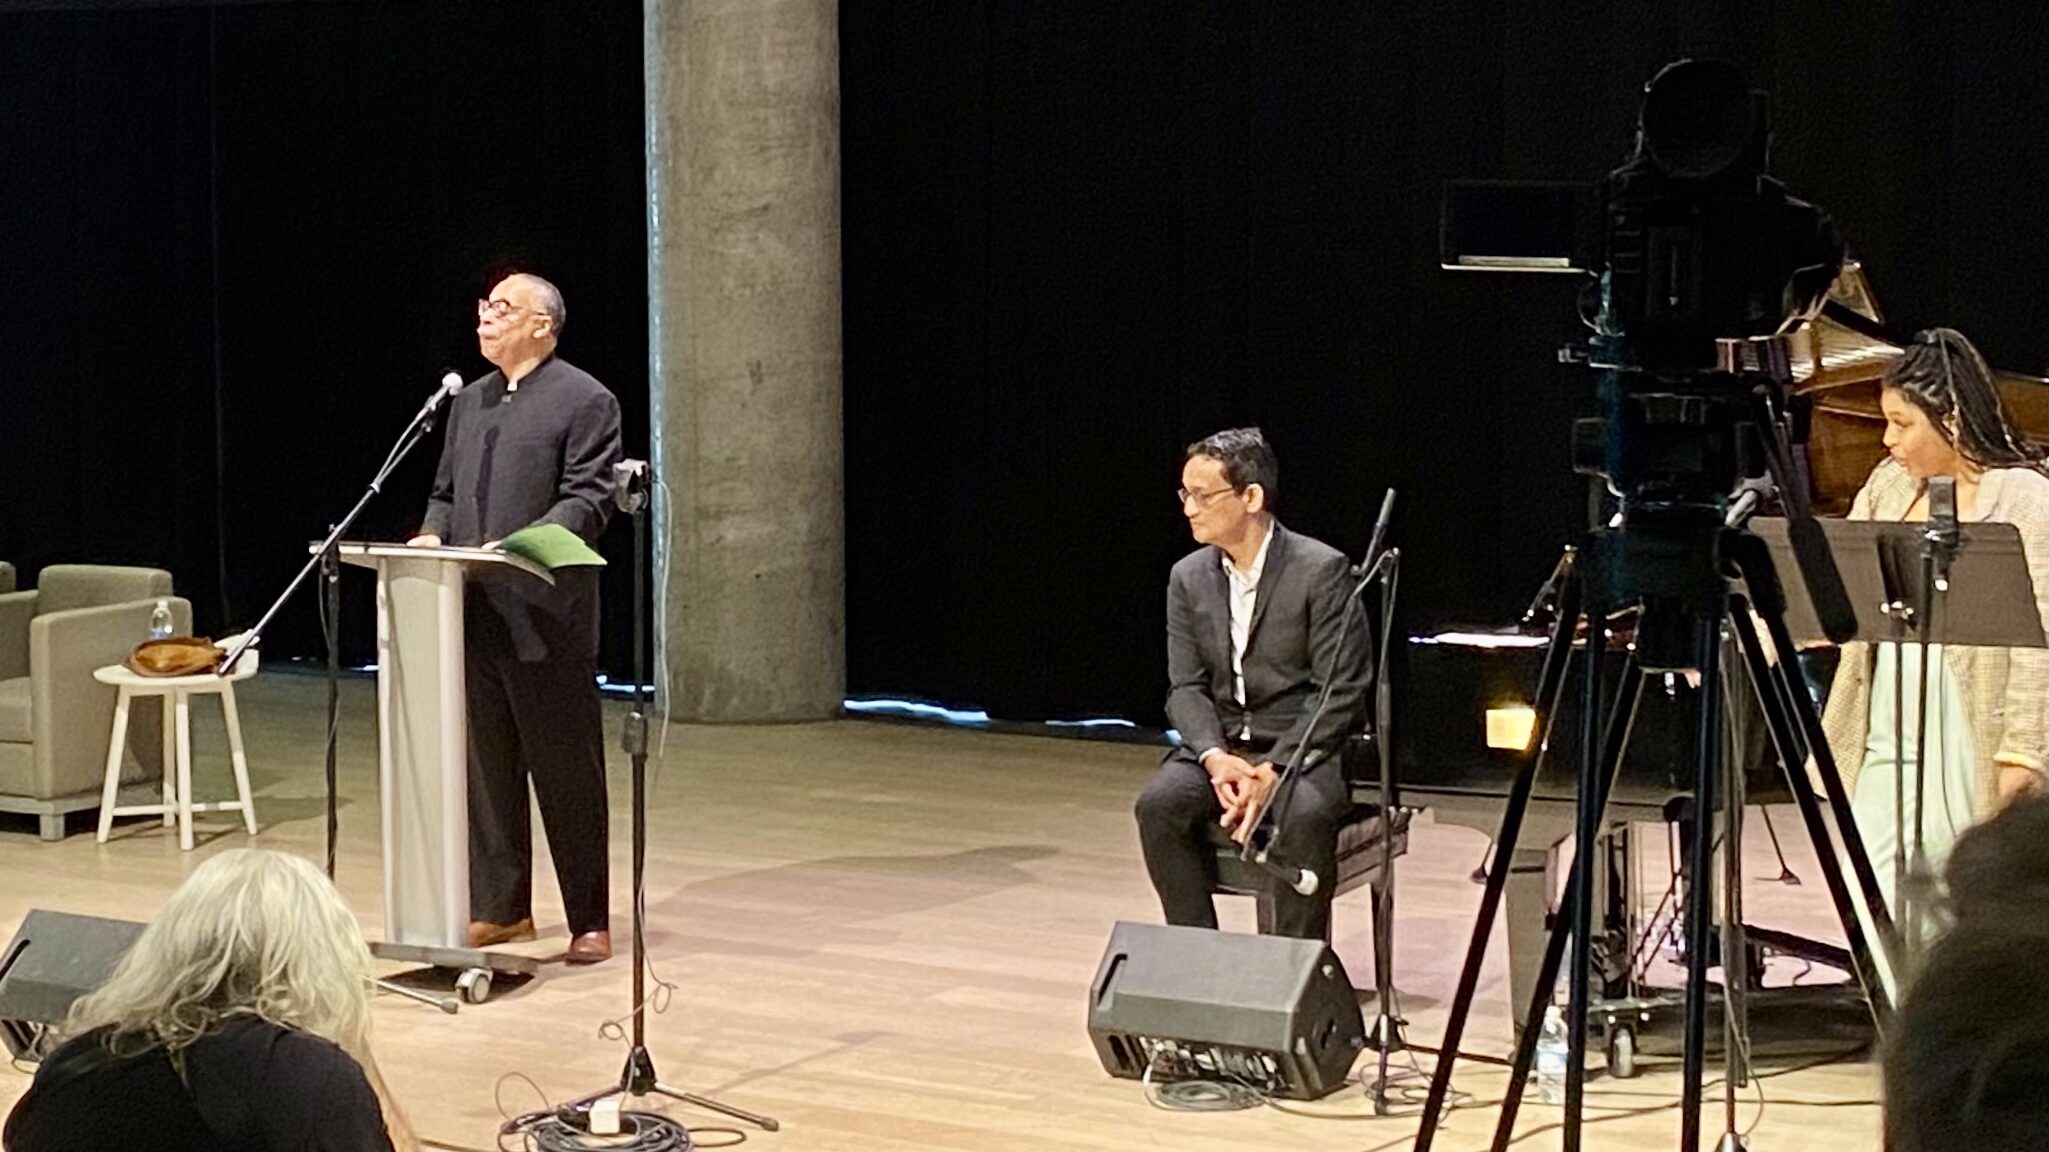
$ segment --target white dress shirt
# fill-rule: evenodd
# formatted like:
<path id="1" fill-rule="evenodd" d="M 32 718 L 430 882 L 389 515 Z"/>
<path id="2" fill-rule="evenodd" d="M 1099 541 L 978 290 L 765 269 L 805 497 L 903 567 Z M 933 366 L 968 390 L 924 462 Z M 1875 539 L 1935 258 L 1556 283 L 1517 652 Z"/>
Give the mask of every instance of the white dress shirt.
<path id="1" fill-rule="evenodd" d="M 1228 553 L 1220 550 L 1220 562 L 1228 581 L 1234 698 L 1242 708 L 1246 702 L 1243 671 L 1243 659 L 1248 643 L 1259 583 L 1274 534 L 1270 521 L 1249 569 L 1241 571 L 1232 561 Z M 1249 717 L 1242 719 L 1236 738 L 1242 742 L 1250 739 Z M 1200 757 L 1206 757 L 1211 750 L 1204 750 Z"/>

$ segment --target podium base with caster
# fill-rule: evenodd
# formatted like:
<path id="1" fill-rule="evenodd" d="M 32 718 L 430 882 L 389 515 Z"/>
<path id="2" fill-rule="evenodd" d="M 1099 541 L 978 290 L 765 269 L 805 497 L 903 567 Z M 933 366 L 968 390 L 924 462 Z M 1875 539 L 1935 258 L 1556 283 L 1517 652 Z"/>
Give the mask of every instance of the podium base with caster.
<path id="1" fill-rule="evenodd" d="M 530 977 L 539 973 L 542 961 L 528 956 L 472 948 L 375 942 L 370 945 L 372 954 L 378 958 L 406 963 L 416 963 L 457 972 L 456 987 L 463 1000 L 471 1004 L 482 1004 L 490 995 L 494 973 Z"/>

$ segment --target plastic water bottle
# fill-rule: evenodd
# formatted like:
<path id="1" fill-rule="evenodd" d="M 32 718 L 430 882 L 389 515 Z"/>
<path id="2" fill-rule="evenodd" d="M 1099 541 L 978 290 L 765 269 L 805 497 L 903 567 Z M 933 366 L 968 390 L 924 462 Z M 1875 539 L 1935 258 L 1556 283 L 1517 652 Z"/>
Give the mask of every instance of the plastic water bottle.
<path id="1" fill-rule="evenodd" d="M 1541 1101 L 1546 1104 L 1560 1104 L 1564 1103 L 1568 1048 L 1565 1025 L 1559 1007 L 1554 1004 L 1547 1006 L 1535 1055 L 1536 1080 Z"/>
<path id="2" fill-rule="evenodd" d="M 158 599 L 156 603 L 150 619 L 149 636 L 151 640 L 169 639 L 172 635 L 174 624 L 171 610 L 167 599 Z"/>

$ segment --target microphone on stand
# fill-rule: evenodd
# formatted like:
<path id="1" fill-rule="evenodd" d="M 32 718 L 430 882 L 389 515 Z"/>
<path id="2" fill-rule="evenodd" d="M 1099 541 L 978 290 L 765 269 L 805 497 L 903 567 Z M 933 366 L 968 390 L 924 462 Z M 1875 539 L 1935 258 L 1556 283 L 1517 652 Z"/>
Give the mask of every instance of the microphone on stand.
<path id="1" fill-rule="evenodd" d="M 434 419 L 441 407 L 452 399 L 463 387 L 463 380 L 457 372 L 450 370 L 441 377 L 441 387 L 432 394 L 411 420 L 407 432 L 388 454 L 371 485 L 372 493 L 380 492 L 382 485 L 397 462 L 411 446 L 410 439 L 416 435 L 423 437 L 432 430 Z"/>
<path id="2" fill-rule="evenodd" d="M 452 370 L 445 373 L 441 379 L 441 387 L 431 395 L 415 418 L 416 422 L 428 419 L 445 403 L 454 397 L 461 389 L 464 383 L 460 374 Z"/>
<path id="3" fill-rule="evenodd" d="M 1555 621 L 1559 597 L 1565 580 L 1572 571 L 1576 560 L 1577 548 L 1568 545 L 1518 621 L 1518 630 L 1526 634 L 1543 634 Z"/>
<path id="4" fill-rule="evenodd" d="M 1320 877 L 1312 870 L 1293 866 L 1272 859 L 1268 847 L 1263 844 L 1256 851 L 1242 857 L 1280 880 L 1299 895 L 1306 897 L 1315 895 L 1320 886 Z M 1262 810 L 1256 817 L 1263 818 L 1265 814 Z"/>
<path id="5" fill-rule="evenodd" d="M 1270 862 L 1264 852 L 1256 858 L 1260 866 L 1279 878 L 1298 894 L 1305 897 L 1313 896 L 1321 885 L 1318 875 L 1311 870 Z"/>
<path id="6" fill-rule="evenodd" d="M 1240 845 L 1239 857 L 1277 878 L 1298 894 L 1307 897 L 1315 894 L 1322 882 L 1315 871 L 1274 860 L 1271 855 L 1273 840 L 1284 822 L 1297 770 L 1305 771 L 1321 758 L 1312 753 L 1299 767 L 1291 764 L 1261 807 L 1243 813 L 1240 820 L 1249 821 L 1255 832 Z M 1262 824 L 1266 824 L 1264 837 L 1260 835 Z M 1274 817 L 1273 823 L 1266 823 L 1270 814 Z"/>
<path id="7" fill-rule="evenodd" d="M 1382 545 L 1389 529 L 1396 492 L 1391 488 L 1386 492 L 1365 553 L 1361 561 L 1351 569 L 1351 574 L 1356 577 L 1365 575 L 1378 564 Z"/>
<path id="8" fill-rule="evenodd" d="M 1938 589 L 1947 591 L 1948 573 L 1960 540 L 1956 495 L 1955 478 L 1947 476 L 1935 476 L 1928 479 L 1929 519 L 1923 533 L 1924 551 L 1933 558 Z"/>

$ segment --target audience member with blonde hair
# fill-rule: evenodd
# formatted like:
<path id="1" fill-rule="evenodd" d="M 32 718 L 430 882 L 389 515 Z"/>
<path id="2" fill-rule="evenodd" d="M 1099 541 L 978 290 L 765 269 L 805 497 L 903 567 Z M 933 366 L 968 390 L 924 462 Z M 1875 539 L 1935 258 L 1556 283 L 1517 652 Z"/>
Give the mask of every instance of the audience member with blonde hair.
<path id="1" fill-rule="evenodd" d="M 311 863 L 295 854 L 235 848 L 203 862 L 168 900 L 103 987 L 77 1001 L 63 1027 L 59 1047 L 45 1060 L 5 1126 L 6 1152 L 65 1152 L 72 1149 L 136 1148 L 254 1152 L 270 1149 L 407 1150 L 416 1144 L 382 1087 L 368 1047 L 371 960 L 358 925 L 333 884 Z"/>

